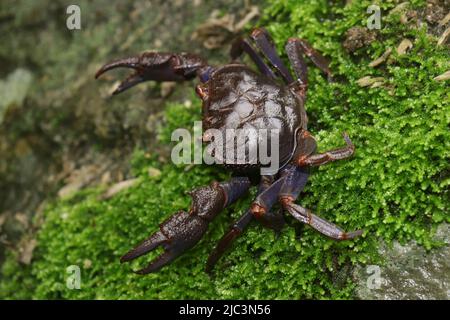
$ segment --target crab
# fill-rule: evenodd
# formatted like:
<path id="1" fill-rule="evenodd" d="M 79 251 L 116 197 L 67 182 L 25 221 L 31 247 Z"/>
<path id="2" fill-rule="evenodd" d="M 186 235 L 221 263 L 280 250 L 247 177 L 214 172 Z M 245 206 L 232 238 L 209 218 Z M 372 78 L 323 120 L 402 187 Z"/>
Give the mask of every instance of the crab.
<path id="1" fill-rule="evenodd" d="M 229 181 L 213 182 L 208 186 L 199 187 L 190 192 L 192 203 L 189 211 L 178 211 L 160 224 L 159 230 L 120 258 L 120 262 L 128 262 L 162 246 L 163 253 L 135 273 L 146 274 L 158 271 L 198 243 L 207 230 L 209 224 L 221 211 L 246 194 L 252 185 L 258 184 L 257 194 L 250 207 L 234 222 L 229 230 L 220 240 L 207 259 L 206 272 L 211 272 L 218 260 L 254 219 L 260 222 L 265 226 L 279 232 L 285 224 L 283 212 L 287 212 L 300 222 L 308 225 L 324 235 L 337 240 L 352 239 L 362 234 L 362 230 L 348 232 L 299 205 L 296 201 L 307 182 L 310 172 L 309 168 L 351 157 L 356 150 L 347 133 L 343 133 L 346 146 L 323 153 L 316 153 L 316 141 L 307 128 L 308 119 L 305 109 L 306 95 L 308 84 L 306 57 L 327 76 L 331 78 L 329 62 L 305 40 L 298 38 L 289 38 L 284 48 L 295 76 L 291 73 L 277 53 L 272 38 L 264 28 L 255 28 L 248 37 L 239 37 L 232 43 L 230 53 L 231 63 L 221 66 L 211 66 L 199 55 L 187 53 L 145 52 L 136 56 L 116 60 L 101 67 L 96 74 L 96 79 L 109 70 L 122 67 L 136 70 L 122 82 L 112 94 L 118 94 L 144 81 L 183 81 L 198 78 L 200 82 L 196 87 L 196 93 L 202 101 L 202 118 L 203 130 L 214 128 L 224 133 L 227 129 L 235 129 L 249 126 L 256 129 L 277 129 L 280 143 L 278 148 L 280 163 L 277 171 L 269 174 L 254 173 L 262 166 L 262 161 L 221 163 L 233 173 Z M 239 57 L 246 53 L 256 66 L 259 72 L 240 62 Z M 211 144 L 213 140 L 203 132 L 203 142 Z M 282 210 L 272 210 L 278 201 Z M 254 144 L 247 147 L 254 148 Z"/>

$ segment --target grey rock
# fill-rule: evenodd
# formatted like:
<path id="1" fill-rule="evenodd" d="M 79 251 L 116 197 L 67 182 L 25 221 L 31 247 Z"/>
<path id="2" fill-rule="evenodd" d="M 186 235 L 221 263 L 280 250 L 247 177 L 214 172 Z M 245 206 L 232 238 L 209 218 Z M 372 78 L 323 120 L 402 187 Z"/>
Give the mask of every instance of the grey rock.
<path id="1" fill-rule="evenodd" d="M 442 247 L 431 250 L 427 252 L 423 247 L 412 241 L 404 245 L 394 242 L 391 247 L 381 242 L 379 252 L 385 263 L 379 266 L 358 266 L 353 273 L 357 283 L 356 296 L 361 299 L 382 300 L 416 299 L 445 300 L 450 299 L 450 252 L 449 248 L 450 240 L 450 225 L 443 223 L 438 228 L 436 234 L 436 240 L 443 241 L 446 245 Z"/>

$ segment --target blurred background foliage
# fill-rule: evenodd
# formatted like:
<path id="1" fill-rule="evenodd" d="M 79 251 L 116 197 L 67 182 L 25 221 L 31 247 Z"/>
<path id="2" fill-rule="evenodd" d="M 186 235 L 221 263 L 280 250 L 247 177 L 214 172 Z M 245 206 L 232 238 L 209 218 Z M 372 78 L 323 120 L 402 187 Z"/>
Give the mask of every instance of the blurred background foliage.
<path id="1" fill-rule="evenodd" d="M 394 1 L 375 2 L 382 8 L 382 28 L 376 31 L 365 28 L 370 1 L 234 1 L 100 1 L 77 1 L 81 9 L 82 29 L 71 31 L 65 27 L 67 1 L 3 1 L 0 5 L 0 265 L 0 298 L 145 299 L 247 298 L 282 299 L 372 297 L 362 295 L 357 288 L 367 280 L 354 268 L 376 263 L 386 267 L 397 262 L 378 249 L 385 245 L 417 243 L 431 254 L 448 243 L 449 125 L 450 109 L 447 72 L 450 68 L 448 42 L 440 43 L 449 22 L 444 21 L 449 8 L 447 1 L 411 1 L 407 5 Z M 190 200 L 185 192 L 214 180 L 224 180 L 230 174 L 221 169 L 204 165 L 176 166 L 170 162 L 170 132 L 179 127 L 191 129 L 194 121 L 201 120 L 200 102 L 193 93 L 193 83 L 167 84 L 146 83 L 113 98 L 109 94 L 126 73 L 119 71 L 99 81 L 93 79 L 96 70 L 107 61 L 147 50 L 195 52 L 207 57 L 212 64 L 228 63 L 228 44 L 233 37 L 249 30 L 256 25 L 263 25 L 270 31 L 283 58 L 283 46 L 288 37 L 303 37 L 331 59 L 334 81 L 330 84 L 312 65 L 309 71 L 310 82 L 307 105 L 311 131 L 318 139 L 319 151 L 342 145 L 341 131 L 347 131 L 358 148 L 354 159 L 317 168 L 298 202 L 348 230 L 363 228 L 366 233 L 357 240 L 337 243 L 287 217 L 288 225 L 279 236 L 255 223 L 236 243 L 233 248 L 219 263 L 213 276 L 209 277 L 203 270 L 208 254 L 229 226 L 250 204 L 251 196 L 241 200 L 218 217 L 198 245 L 160 273 L 140 277 L 130 271 L 152 258 L 146 257 L 132 265 L 119 265 L 118 258 L 154 230 L 163 219 L 179 209 L 188 208 Z M 72 264 L 81 267 L 81 290 L 66 288 L 67 268 Z M 441 279 L 442 284 L 430 290 L 433 297 L 444 297 L 449 280 Z M 444 230 L 442 237 L 434 236 L 438 227 Z M 417 284 L 410 296 L 418 290 L 429 290 Z"/>

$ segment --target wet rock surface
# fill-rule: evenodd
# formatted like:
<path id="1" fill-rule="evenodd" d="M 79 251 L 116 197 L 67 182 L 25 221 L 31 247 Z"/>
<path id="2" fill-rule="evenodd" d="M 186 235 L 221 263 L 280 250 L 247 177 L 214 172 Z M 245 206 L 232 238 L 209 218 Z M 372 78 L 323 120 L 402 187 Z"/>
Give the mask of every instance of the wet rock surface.
<path id="1" fill-rule="evenodd" d="M 444 246 L 428 252 L 422 247 L 413 242 L 402 245 L 397 242 L 393 243 L 392 247 L 384 244 L 380 245 L 379 253 L 385 262 L 384 265 L 359 267 L 355 269 L 354 274 L 357 279 L 357 296 L 361 299 L 394 300 L 405 299 L 438 299 L 446 300 L 450 299 L 450 225 L 444 224 L 438 228 L 436 235 L 436 240 L 444 243 Z M 379 280 L 376 279 L 379 270 Z"/>

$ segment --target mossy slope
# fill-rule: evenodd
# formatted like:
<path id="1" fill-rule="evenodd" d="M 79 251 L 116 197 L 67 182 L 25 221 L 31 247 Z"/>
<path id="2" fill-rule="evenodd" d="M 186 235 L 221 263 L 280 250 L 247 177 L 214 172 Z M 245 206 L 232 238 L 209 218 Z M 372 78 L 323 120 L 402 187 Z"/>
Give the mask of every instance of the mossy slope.
<path id="1" fill-rule="evenodd" d="M 427 248 L 433 247 L 432 235 L 434 228 L 443 220 L 449 221 L 447 205 L 449 142 L 449 93 L 444 82 L 437 82 L 432 79 L 449 69 L 449 48 L 437 47 L 435 38 L 428 35 L 426 29 L 410 28 L 398 22 L 398 16 L 386 14 L 395 4 L 390 2 L 383 4 L 382 29 L 378 31 L 378 40 L 351 56 L 342 49 L 343 34 L 354 25 L 364 26 L 367 17 L 366 9 L 372 2 L 354 1 L 345 7 L 325 1 L 274 1 L 266 10 L 262 22 L 273 35 L 280 50 L 288 37 L 298 36 L 306 39 L 331 59 L 336 82 L 329 84 L 315 68 L 310 68 L 310 84 L 307 107 L 310 118 L 310 129 L 317 138 L 320 151 L 342 145 L 341 131 L 347 131 L 358 148 L 354 159 L 325 166 L 315 171 L 298 202 L 348 230 L 365 228 L 364 236 L 354 241 L 336 243 L 288 218 L 288 225 L 277 238 L 273 232 L 255 224 L 239 239 L 233 249 L 217 266 L 215 276 L 209 277 L 202 271 L 209 252 L 234 219 L 248 206 L 251 198 L 243 199 L 213 222 L 205 238 L 194 248 L 170 266 L 156 274 L 140 277 L 130 273 L 131 266 L 118 264 L 119 256 L 151 232 L 155 231 L 159 222 L 178 209 L 189 207 L 189 197 L 183 192 L 216 179 L 226 179 L 227 172 L 204 166 L 185 167 L 158 163 L 152 155 L 148 156 L 142 151 L 136 152 L 134 166 L 136 175 L 140 177 L 139 185 L 122 193 L 107 201 L 98 201 L 99 190 L 89 190 L 48 207 L 46 220 L 38 236 L 38 246 L 32 265 L 26 269 L 17 265 L 12 254 L 3 267 L 0 285 L 0 296 L 6 298 L 116 298 L 129 299 L 242 298 L 289 299 L 312 298 L 350 298 L 353 293 L 353 284 L 349 276 L 352 264 L 380 263 L 376 254 L 379 239 L 405 241 L 414 239 Z M 166 107 L 166 123 L 161 136 L 161 143 L 169 143 L 169 132 L 178 127 L 190 128 L 194 120 L 200 119 L 200 104 L 195 102 L 190 108 L 175 103 Z M 387 47 L 396 48 L 404 37 L 411 39 L 414 45 L 408 54 L 400 56 L 394 51 L 390 62 L 376 69 L 368 66 L 369 62 L 383 53 Z M 81 266 L 82 285 L 80 290 L 66 289 L 66 268 L 71 265 Z M 367 75 L 385 78 L 385 86 L 371 89 L 361 88 L 356 81 Z M 147 170 L 150 166 L 159 168 L 163 174 L 155 178 L 148 177 Z M 142 265 L 148 258 L 138 261 Z"/>

